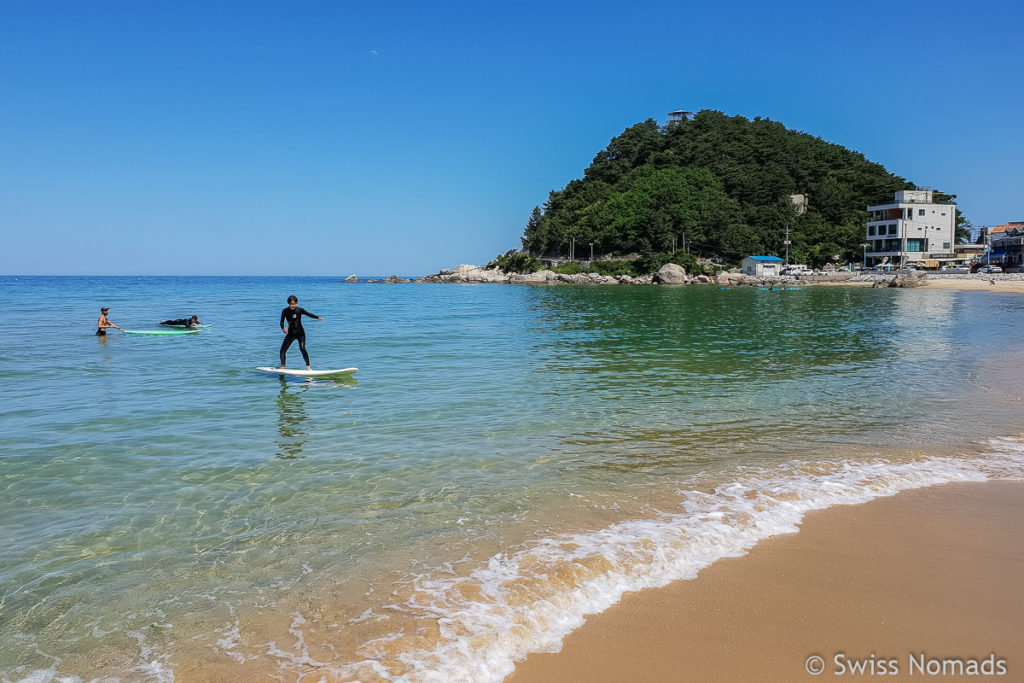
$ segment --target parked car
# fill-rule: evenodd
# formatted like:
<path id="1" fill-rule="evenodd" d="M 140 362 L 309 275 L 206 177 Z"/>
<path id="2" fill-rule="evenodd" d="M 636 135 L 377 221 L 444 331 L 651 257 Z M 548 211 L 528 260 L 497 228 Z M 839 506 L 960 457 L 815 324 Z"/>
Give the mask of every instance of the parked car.
<path id="1" fill-rule="evenodd" d="M 805 265 L 792 265 L 787 268 L 783 269 L 781 275 L 800 276 L 814 275 L 813 271 Z"/>
<path id="2" fill-rule="evenodd" d="M 976 272 L 979 273 L 991 274 L 996 273 L 1002 273 L 1003 269 L 997 265 L 985 265 L 978 268 Z"/>
<path id="3" fill-rule="evenodd" d="M 939 268 L 938 272 L 941 273 L 962 274 L 966 274 L 970 273 L 970 268 L 966 266 L 950 266 L 946 265 Z"/>
<path id="4" fill-rule="evenodd" d="M 1024 265 L 1016 265 L 1014 266 L 1009 266 L 1003 269 L 1003 272 L 1008 273 L 1024 273 Z"/>

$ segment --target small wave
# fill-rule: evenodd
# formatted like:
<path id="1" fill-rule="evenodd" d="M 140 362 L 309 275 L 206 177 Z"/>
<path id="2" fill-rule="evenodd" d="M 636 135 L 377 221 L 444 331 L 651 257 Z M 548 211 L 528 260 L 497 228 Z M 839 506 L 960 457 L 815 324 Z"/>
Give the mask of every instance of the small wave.
<path id="1" fill-rule="evenodd" d="M 584 623 L 586 616 L 602 612 L 630 592 L 692 578 L 720 558 L 741 556 L 766 537 L 796 532 L 806 513 L 838 505 L 859 503 L 911 489 L 945 483 L 1024 478 L 1024 438 L 993 439 L 972 453 L 807 461 L 803 460 L 767 467 L 740 466 L 714 476 L 698 475 L 667 497 L 657 496 L 661 511 L 611 524 L 593 531 L 554 534 L 534 539 L 475 563 L 463 556 L 458 570 L 450 561 L 431 568 L 416 567 L 418 573 L 397 583 L 373 605 L 345 622 L 316 628 L 314 616 L 303 615 L 310 603 L 288 613 L 287 632 L 268 640 L 248 634 L 231 608 L 230 617 L 197 652 L 207 647 L 246 671 L 306 679 L 412 682 L 501 681 L 530 653 L 560 651 L 563 638 Z M 158 651 L 140 632 L 128 631 L 140 648 L 135 666 L 124 672 L 128 680 L 174 681 L 174 664 L 183 653 Z M 50 669 L 8 671 L 0 680 L 32 683 L 55 681 L 78 683 L 82 679 L 63 675 L 59 660 Z M 339 647 L 323 642 L 337 636 L 348 641 Z"/>
<path id="2" fill-rule="evenodd" d="M 851 462 L 793 462 L 780 469 L 745 469 L 709 492 L 679 491 L 681 511 L 621 522 L 593 532 L 565 534 L 528 542 L 512 552 L 497 554 L 466 575 L 454 577 L 437 574 L 418 577 L 405 601 L 388 607 L 421 623 L 435 622 L 436 627 L 391 633 L 363 644 L 358 653 L 363 660 L 342 666 L 341 675 L 361 680 L 420 681 L 500 681 L 512 672 L 516 661 L 533 652 L 559 652 L 563 637 L 584 623 L 585 616 L 605 610 L 630 591 L 664 586 L 673 581 L 691 578 L 718 559 L 743 555 L 763 538 L 795 532 L 807 512 L 845 504 L 855 504 L 907 490 L 945 483 L 1024 478 L 1024 440 L 1006 438 L 993 440 L 981 454 L 968 457 L 926 457 L 908 461 L 874 459 Z"/>

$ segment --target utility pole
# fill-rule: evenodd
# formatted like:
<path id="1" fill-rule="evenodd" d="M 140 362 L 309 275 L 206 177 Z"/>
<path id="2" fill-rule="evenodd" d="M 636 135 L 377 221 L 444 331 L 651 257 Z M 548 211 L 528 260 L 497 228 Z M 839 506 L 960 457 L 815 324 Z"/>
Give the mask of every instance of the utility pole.
<path id="1" fill-rule="evenodd" d="M 677 238 L 673 236 L 672 243 L 672 249 L 671 253 L 674 254 L 676 253 L 677 243 Z"/>
<path id="2" fill-rule="evenodd" d="M 689 253 L 687 243 L 686 237 L 686 233 L 684 230 L 682 233 L 683 249 L 683 251 L 688 254 Z"/>
<path id="3" fill-rule="evenodd" d="M 786 230 L 784 243 L 785 247 L 785 265 L 788 266 L 789 264 L 789 249 L 790 243 L 789 235 L 790 229 L 787 223 L 785 230 Z"/>

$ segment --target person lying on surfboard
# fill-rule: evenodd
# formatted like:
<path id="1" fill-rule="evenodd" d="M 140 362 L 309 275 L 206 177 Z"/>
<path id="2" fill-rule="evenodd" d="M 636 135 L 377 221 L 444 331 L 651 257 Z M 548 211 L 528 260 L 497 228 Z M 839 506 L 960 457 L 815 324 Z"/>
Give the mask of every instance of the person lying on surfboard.
<path id="1" fill-rule="evenodd" d="M 306 369 L 311 371 L 310 360 L 305 346 L 306 338 L 302 322 L 303 315 L 322 321 L 325 319 L 309 312 L 297 305 L 298 301 L 296 296 L 292 295 L 287 298 L 288 306 L 281 311 L 280 324 L 282 332 L 286 335 L 280 349 L 280 365 L 277 369 L 284 369 L 286 365 L 286 353 L 293 341 L 298 341 L 300 351 L 306 364 Z M 284 329 L 286 319 L 288 323 L 288 330 Z"/>
<path id="2" fill-rule="evenodd" d="M 191 328 L 201 326 L 203 325 L 198 319 L 196 315 L 194 315 L 189 318 L 185 318 L 161 321 L 159 324 L 161 325 L 182 327 Z"/>
<path id="3" fill-rule="evenodd" d="M 98 328 L 96 334 L 98 336 L 105 336 L 108 328 L 114 328 L 123 331 L 124 330 L 107 319 L 107 314 L 109 310 L 109 307 L 101 307 L 101 314 L 98 319 Z"/>

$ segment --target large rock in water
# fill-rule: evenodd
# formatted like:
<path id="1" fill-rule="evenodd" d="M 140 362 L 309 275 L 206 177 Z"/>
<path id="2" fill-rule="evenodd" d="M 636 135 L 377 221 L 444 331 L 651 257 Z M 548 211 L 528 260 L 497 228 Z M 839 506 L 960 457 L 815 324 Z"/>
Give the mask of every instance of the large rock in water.
<path id="1" fill-rule="evenodd" d="M 685 269 L 676 264 L 668 263 L 661 268 L 655 276 L 655 281 L 659 284 L 675 285 L 680 284 L 686 284 L 687 280 Z"/>
<path id="2" fill-rule="evenodd" d="M 343 281 L 348 282 L 356 282 L 358 281 L 357 274 L 353 274 L 349 276 Z"/>
<path id="3" fill-rule="evenodd" d="M 907 273 L 899 273 L 889 283 L 888 287 L 901 287 L 906 288 L 921 287 L 926 285 L 927 276 L 925 272 L 913 270 Z"/>

